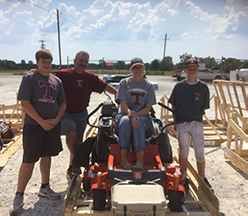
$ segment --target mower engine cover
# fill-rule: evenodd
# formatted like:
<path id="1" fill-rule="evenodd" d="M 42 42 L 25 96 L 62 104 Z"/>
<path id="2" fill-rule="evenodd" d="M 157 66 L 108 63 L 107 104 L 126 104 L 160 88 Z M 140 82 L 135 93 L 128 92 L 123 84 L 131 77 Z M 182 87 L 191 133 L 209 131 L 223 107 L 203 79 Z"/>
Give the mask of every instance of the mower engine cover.
<path id="1" fill-rule="evenodd" d="M 126 215 L 140 215 L 138 214 L 147 215 L 164 215 L 168 210 L 166 203 L 166 199 L 164 193 L 164 189 L 162 186 L 152 182 L 144 184 L 132 184 L 128 182 L 121 182 L 121 183 L 114 185 L 111 190 L 111 199 L 112 207 L 114 214 L 119 215 L 125 215 L 124 210 L 126 208 Z"/>
<path id="2" fill-rule="evenodd" d="M 0 121 L 0 127 L 1 135 L 4 136 L 4 134 L 8 131 L 9 127 L 7 123 L 3 121 Z"/>

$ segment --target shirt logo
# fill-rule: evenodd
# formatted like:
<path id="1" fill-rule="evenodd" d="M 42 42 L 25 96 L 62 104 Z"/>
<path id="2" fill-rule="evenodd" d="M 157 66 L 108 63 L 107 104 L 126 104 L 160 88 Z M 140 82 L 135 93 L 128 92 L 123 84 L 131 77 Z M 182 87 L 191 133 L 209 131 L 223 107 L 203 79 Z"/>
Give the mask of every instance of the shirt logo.
<path id="1" fill-rule="evenodd" d="M 46 91 L 46 94 L 42 97 L 45 99 L 46 99 L 52 100 L 53 99 L 50 93 L 50 88 L 54 88 L 52 89 L 56 90 L 56 86 L 55 85 L 48 82 L 40 81 L 39 82 L 39 86 L 40 88 L 45 87 Z"/>
<path id="2" fill-rule="evenodd" d="M 76 80 L 77 84 L 77 87 L 81 88 L 83 83 L 83 80 Z"/>
<path id="3" fill-rule="evenodd" d="M 195 100 L 198 101 L 200 100 L 200 93 L 197 93 L 196 91 L 195 96 Z"/>
<path id="4" fill-rule="evenodd" d="M 144 97 L 144 93 L 137 93 L 131 92 L 131 96 L 135 96 L 136 97 L 135 102 L 133 105 L 140 105 L 139 98 L 140 97 Z"/>

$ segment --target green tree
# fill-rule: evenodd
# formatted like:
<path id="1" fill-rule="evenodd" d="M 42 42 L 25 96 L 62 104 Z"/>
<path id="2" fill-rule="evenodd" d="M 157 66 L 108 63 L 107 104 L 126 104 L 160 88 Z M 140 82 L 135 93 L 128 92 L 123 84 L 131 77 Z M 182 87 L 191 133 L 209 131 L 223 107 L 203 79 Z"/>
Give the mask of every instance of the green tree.
<path id="1" fill-rule="evenodd" d="M 160 62 L 160 69 L 162 70 L 164 69 L 165 71 L 169 71 L 173 70 L 174 66 L 172 59 L 172 57 L 168 56 L 167 56 L 163 59 L 164 60 Z"/>
<path id="2" fill-rule="evenodd" d="M 213 69 L 213 70 L 218 68 L 218 66 L 217 62 L 216 62 L 214 57 L 211 57 L 209 56 L 204 58 L 200 57 L 198 59 L 200 64 L 201 63 L 205 63 L 207 69 L 208 68 Z"/>
<path id="3" fill-rule="evenodd" d="M 150 70 L 154 71 L 158 71 L 160 66 L 160 61 L 158 59 L 154 59 L 151 63 L 150 68 Z"/>
<path id="4" fill-rule="evenodd" d="M 114 66 L 114 68 L 118 70 L 125 69 L 126 69 L 125 61 L 117 61 Z"/>

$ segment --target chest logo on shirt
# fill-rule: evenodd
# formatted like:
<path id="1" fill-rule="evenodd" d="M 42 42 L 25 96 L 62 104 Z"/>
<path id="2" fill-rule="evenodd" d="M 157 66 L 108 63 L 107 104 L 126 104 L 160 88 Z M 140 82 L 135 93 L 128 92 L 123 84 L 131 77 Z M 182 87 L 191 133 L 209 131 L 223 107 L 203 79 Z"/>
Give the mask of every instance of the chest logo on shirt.
<path id="1" fill-rule="evenodd" d="M 39 81 L 39 87 L 41 88 L 45 87 L 45 96 L 44 94 L 43 99 L 38 100 L 44 102 L 52 102 L 55 101 L 51 99 L 53 99 L 51 95 L 51 88 L 55 90 L 56 90 L 56 86 L 54 84 L 47 82 L 43 81 Z"/>
<path id="2" fill-rule="evenodd" d="M 196 92 L 195 95 L 195 100 L 198 101 L 200 100 L 200 93 Z"/>
<path id="3" fill-rule="evenodd" d="M 131 92 L 131 96 L 135 96 L 136 98 L 135 99 L 135 103 L 132 105 L 140 105 L 139 99 L 140 97 L 144 97 L 145 96 L 144 93 L 139 93 Z"/>
<path id="4" fill-rule="evenodd" d="M 77 84 L 77 87 L 82 88 L 83 80 L 76 80 Z"/>

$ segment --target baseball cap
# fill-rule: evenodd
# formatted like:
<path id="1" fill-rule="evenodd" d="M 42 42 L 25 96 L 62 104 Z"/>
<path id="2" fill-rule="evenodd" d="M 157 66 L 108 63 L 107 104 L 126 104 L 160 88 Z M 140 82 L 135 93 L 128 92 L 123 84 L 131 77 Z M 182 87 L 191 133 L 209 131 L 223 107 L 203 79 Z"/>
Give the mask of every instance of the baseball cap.
<path id="1" fill-rule="evenodd" d="M 192 58 L 191 59 L 187 59 L 184 64 L 185 64 L 185 66 L 193 64 L 194 65 L 198 65 L 198 59 Z"/>
<path id="2" fill-rule="evenodd" d="M 144 66 L 143 60 L 141 58 L 137 57 L 136 57 L 131 60 L 131 64 L 129 70 L 131 70 L 134 66 L 139 65 L 143 65 Z"/>

